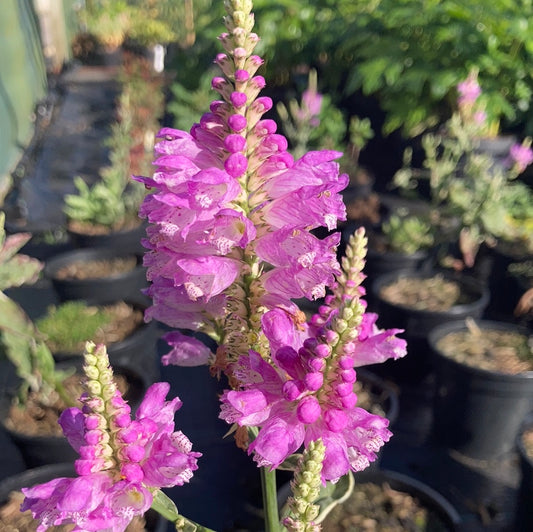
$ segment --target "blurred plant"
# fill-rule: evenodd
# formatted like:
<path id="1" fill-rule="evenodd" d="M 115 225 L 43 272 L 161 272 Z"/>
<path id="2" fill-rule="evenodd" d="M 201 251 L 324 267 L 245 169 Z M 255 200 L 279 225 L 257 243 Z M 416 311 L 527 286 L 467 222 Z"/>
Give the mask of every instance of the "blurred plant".
<path id="1" fill-rule="evenodd" d="M 18 399 L 23 405 L 30 391 L 40 392 L 43 401 L 47 401 L 54 391 L 64 395 L 61 383 L 66 373 L 56 371 L 51 352 L 46 345 L 32 322 L 21 307 L 4 293 L 6 289 L 19 286 L 26 283 L 34 283 L 38 278 L 44 264 L 37 260 L 18 253 L 21 247 L 31 239 L 31 234 L 22 232 L 7 237 L 4 228 L 5 214 L 0 211 L 0 357 L 8 360 L 15 367 L 17 374 L 22 381 L 18 391 Z"/>
<path id="2" fill-rule="evenodd" d="M 365 147 L 370 139 L 374 138 L 374 134 L 369 117 L 361 119 L 359 116 L 351 116 L 349 126 L 349 143 L 340 162 L 342 168 L 350 177 L 350 183 L 359 183 L 368 181 L 370 178 L 369 174 L 360 167 L 359 162 L 360 153 Z"/>
<path id="3" fill-rule="evenodd" d="M 346 133 L 345 121 L 341 111 L 332 104 L 331 98 L 318 92 L 317 79 L 317 73 L 315 69 L 311 69 L 308 76 L 307 88 L 303 91 L 300 104 L 296 99 L 290 100 L 287 108 L 283 102 L 278 102 L 276 109 L 281 120 L 283 130 L 290 142 L 293 155 L 298 158 L 311 148 L 323 148 L 334 149 L 338 148 Z"/>
<path id="4" fill-rule="evenodd" d="M 80 23 L 84 30 L 96 36 L 103 45 L 110 48 L 115 48 L 121 45 L 127 37 L 142 46 L 149 46 L 160 43 L 165 44 L 176 40 L 177 36 L 173 29 L 173 21 L 166 18 L 170 12 L 167 5 L 170 3 L 159 0 L 151 0 L 140 2 L 135 2 L 131 0 L 86 0 L 83 9 L 79 10 Z"/>
<path id="5" fill-rule="evenodd" d="M 471 84 L 469 97 L 465 100 L 466 88 L 459 88 L 459 111 L 455 112 L 445 125 L 442 132 L 437 134 L 430 133 L 423 135 L 422 144 L 425 154 L 424 166 L 429 172 L 428 176 L 432 203 L 437 207 L 443 218 L 458 220 L 454 236 L 457 240 L 466 266 L 472 267 L 479 247 L 483 242 L 492 247 L 498 238 L 506 238 L 513 233 L 512 210 L 517 211 L 516 188 L 511 188 L 512 182 L 533 159 L 533 153 L 530 147 L 531 139 L 526 138 L 522 144 L 513 146 L 507 161 L 500 163 L 489 154 L 480 150 L 480 138 L 484 122 L 480 120 L 472 120 L 473 112 L 465 112 L 465 107 L 472 111 L 480 93 L 469 78 L 467 82 Z M 394 175 L 394 185 L 406 189 L 414 189 L 425 175 L 411 167 L 411 151 L 404 153 L 404 167 Z"/>
<path id="6" fill-rule="evenodd" d="M 497 0 L 489 5 L 483 0 L 458 3 L 453 0 L 422 2 L 418 0 L 378 0 L 371 2 L 353 2 L 351 7 L 340 1 L 338 17 L 335 22 L 346 28 L 343 32 L 338 25 L 336 32 L 340 36 L 333 64 L 349 64 L 348 75 L 344 85 L 345 95 L 351 95 L 361 88 L 365 94 L 376 95 L 386 115 L 383 131 L 388 134 L 400 127 L 405 134 L 413 136 L 439 123 L 454 107 L 456 86 L 472 67 L 478 68 L 484 89 L 483 99 L 489 123 L 504 121 L 508 124 L 521 124 L 527 132 L 533 133 L 533 119 L 529 111 L 533 88 L 533 71 L 530 67 L 533 54 L 533 40 L 530 26 L 533 15 L 533 4 L 528 0 L 511 1 Z"/>
<path id="7" fill-rule="evenodd" d="M 505 208 L 506 215 L 506 219 L 509 225 L 509 231 L 502 235 L 501 240 L 513 244 L 517 249 L 521 249 L 523 252 L 533 254 L 533 192 L 529 186 L 522 182 L 516 181 L 505 188 L 501 201 Z"/>
<path id="8" fill-rule="evenodd" d="M 435 238 L 433 226 L 429 220 L 421 216 L 402 214 L 404 215 L 393 214 L 387 221 L 382 224 L 382 230 L 387 239 L 387 243 L 392 251 L 407 254 L 413 254 L 420 250 L 429 248 L 434 244 Z"/>
<path id="9" fill-rule="evenodd" d="M 172 98 L 168 105 L 168 110 L 173 116 L 173 126 L 180 129 L 190 129 L 204 109 L 208 108 L 212 98 L 212 93 L 211 82 L 214 72 L 210 70 L 206 70 L 198 79 L 198 86 L 193 89 L 186 86 L 176 81 L 171 86 Z"/>
<path id="10" fill-rule="evenodd" d="M 110 165 L 101 169 L 100 178 L 91 188 L 80 176 L 73 179 L 78 193 L 65 196 L 64 212 L 70 221 L 75 221 L 83 225 L 94 225 L 114 230 L 128 226 L 133 220 L 137 220 L 137 212 L 146 192 L 143 186 L 130 180 L 131 175 L 149 172 L 151 167 L 151 157 L 155 136 L 164 107 L 163 84 L 161 77 L 155 75 L 145 60 L 134 56 L 127 56 L 122 67 L 120 78 L 122 89 L 117 105 L 117 121 L 112 124 L 110 137 L 105 141 L 110 149 Z"/>
<path id="11" fill-rule="evenodd" d="M 107 48 L 113 49 L 119 46 L 123 43 L 125 36 L 130 24 L 130 20 L 131 12 L 127 0 L 85 0 L 84 8 L 79 11 L 80 23 L 84 31 L 95 35 L 102 44 Z"/>
<path id="12" fill-rule="evenodd" d="M 53 350 L 65 352 L 74 352 L 87 341 L 95 338 L 97 331 L 112 321 L 112 313 L 104 307 L 89 305 L 83 301 L 68 301 L 56 306 L 48 307 L 47 313 L 35 322 L 36 327 L 41 333 L 47 345 Z"/>

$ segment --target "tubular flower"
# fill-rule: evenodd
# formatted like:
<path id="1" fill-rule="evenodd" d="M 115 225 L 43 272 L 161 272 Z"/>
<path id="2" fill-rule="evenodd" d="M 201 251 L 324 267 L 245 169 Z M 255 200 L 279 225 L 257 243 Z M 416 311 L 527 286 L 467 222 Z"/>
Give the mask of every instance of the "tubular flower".
<path id="1" fill-rule="evenodd" d="M 87 392 L 82 397 L 83 408 L 68 408 L 61 416 L 59 421 L 66 437 L 79 456 L 75 463 L 75 469 L 79 476 L 75 478 L 58 478 L 46 483 L 22 490 L 25 498 L 20 510 L 31 510 L 34 518 L 40 521 L 37 531 L 41 532 L 59 524 L 75 524 L 74 531 L 124 531 L 135 515 L 142 515 L 151 507 L 154 489 L 184 484 L 189 481 L 197 467 L 197 458 L 202 454 L 191 451 L 192 443 L 179 431 L 174 431 L 174 415 L 181 405 L 181 400 L 164 401 L 170 387 L 168 383 L 156 383 L 150 387 L 136 413 L 135 419 L 131 419 L 130 408 L 116 388 L 105 347 L 87 343 L 84 368 L 87 378 Z"/>
<path id="2" fill-rule="evenodd" d="M 291 298 L 304 297 L 312 299 L 323 296 L 339 270 L 335 252 L 340 237 L 334 236 L 320 242 L 309 231 L 321 225 L 334 230 L 339 219 L 345 219 L 345 209 L 340 192 L 348 183 L 348 176 L 339 174 L 337 159 L 342 153 L 327 150 L 312 152 L 295 161 L 289 153 L 287 139 L 278 133 L 275 122 L 262 116 L 273 107 L 271 99 L 260 95 L 266 80 L 256 73 L 264 61 L 253 52 L 259 38 L 252 30 L 254 23 L 250 2 L 226 2 L 225 32 L 219 38 L 224 50 L 214 59 L 222 73 L 212 79 L 212 87 L 220 97 L 188 132 L 165 128 L 158 133 L 160 141 L 156 146 L 155 172 L 152 177 L 134 177 L 151 189 L 140 210 L 140 216 L 148 220 L 147 238 L 142 242 L 147 249 L 144 261 L 151 286 L 146 292 L 154 301 L 144 317 L 148 320 L 155 318 L 171 326 L 205 332 L 217 341 L 230 361 L 247 352 L 250 346 L 263 352 L 267 343 L 260 330 L 260 318 L 267 310 L 278 307 L 294 308 Z M 180 355 L 180 341 L 173 338 L 171 362 L 194 364 L 190 346 L 183 344 L 185 354 Z M 198 356 L 197 363 L 205 363 L 206 357 Z"/>
<path id="3" fill-rule="evenodd" d="M 321 475 L 323 481 L 336 481 L 350 470 L 359 471 L 367 467 L 376 457 L 376 453 L 391 436 L 387 420 L 372 414 L 357 406 L 357 397 L 353 390 L 356 374 L 354 367 L 406 355 L 406 342 L 394 336 L 401 330 L 380 331 L 375 325 L 375 315 L 364 315 L 365 305 L 359 298 L 366 247 L 365 231 L 359 230 L 350 241 L 342 274 L 332 296 L 311 323 L 303 325 L 297 322 L 292 315 L 281 309 L 270 310 L 262 317 L 262 328 L 269 341 L 273 364 L 269 364 L 258 353 L 251 351 L 248 356 L 241 357 L 232 372 L 242 384 L 240 390 L 226 390 L 222 396 L 221 419 L 243 426 L 258 426 L 259 433 L 248 449 L 258 464 L 272 469 L 278 467 L 289 455 L 319 439 L 324 443 L 325 453 Z"/>

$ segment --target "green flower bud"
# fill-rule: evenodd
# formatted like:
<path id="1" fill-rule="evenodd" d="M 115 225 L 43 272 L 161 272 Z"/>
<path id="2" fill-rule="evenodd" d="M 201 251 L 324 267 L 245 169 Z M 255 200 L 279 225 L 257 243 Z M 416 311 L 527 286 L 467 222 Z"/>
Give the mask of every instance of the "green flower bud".
<path id="1" fill-rule="evenodd" d="M 96 380 L 91 380 L 87 381 L 86 386 L 91 396 L 96 396 L 100 397 L 101 396 L 102 388 L 100 383 Z"/>
<path id="2" fill-rule="evenodd" d="M 348 328 L 348 324 L 346 320 L 342 319 L 337 319 L 334 326 L 335 326 L 335 330 L 339 333 L 343 333 Z"/>
<path id="3" fill-rule="evenodd" d="M 97 368 L 93 366 L 89 366 L 85 365 L 84 368 L 84 372 L 88 380 L 98 380 L 99 376 L 99 372 Z"/>
<path id="4" fill-rule="evenodd" d="M 244 12 L 240 11 L 234 11 L 232 15 L 233 19 L 233 22 L 236 27 L 245 28 L 246 26 L 248 17 Z"/>

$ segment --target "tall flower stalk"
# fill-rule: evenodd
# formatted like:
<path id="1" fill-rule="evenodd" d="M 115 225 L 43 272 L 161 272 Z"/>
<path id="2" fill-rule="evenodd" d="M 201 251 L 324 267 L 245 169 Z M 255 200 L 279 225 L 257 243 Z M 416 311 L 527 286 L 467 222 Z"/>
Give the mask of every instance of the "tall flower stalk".
<path id="1" fill-rule="evenodd" d="M 366 315 L 361 286 L 366 240 L 362 231 L 353 239 L 342 269 L 337 260 L 338 232 L 319 240 L 311 231 L 320 226 L 332 231 L 346 213 L 340 192 L 348 185 L 348 175 L 340 174 L 337 160 L 343 154 L 327 150 L 308 152 L 295 161 L 274 121 L 263 117 L 273 106 L 271 98 L 259 95 L 266 81 L 257 73 L 264 61 L 253 52 L 259 39 L 253 31 L 254 19 L 251 0 L 226 0 L 225 32 L 218 37 L 225 51 L 215 57 L 222 74 L 213 78 L 212 87 L 220 96 L 189 132 L 166 128 L 161 130 L 156 150 L 155 171 L 153 177 L 135 177 L 152 190 L 139 211 L 148 221 L 145 262 L 150 286 L 147 292 L 154 302 L 145 314 L 178 329 L 190 329 L 208 334 L 219 344 L 215 354 L 195 338 L 173 331 L 164 336 L 172 349 L 163 359 L 164 364 L 190 365 L 209 364 L 213 374 L 225 373 L 231 386 L 222 396 L 221 418 L 235 425 L 238 440 L 262 469 L 267 531 L 279 530 L 273 471 L 296 450 L 320 439 L 324 446 L 321 482 L 336 481 L 348 472 L 364 470 L 390 435 L 387 421 L 356 407 L 357 398 L 353 391 L 355 366 L 405 355 L 405 342 L 394 337 L 398 331 L 378 331 L 374 315 Z M 326 303 L 308 324 L 293 299 L 325 299 Z"/>

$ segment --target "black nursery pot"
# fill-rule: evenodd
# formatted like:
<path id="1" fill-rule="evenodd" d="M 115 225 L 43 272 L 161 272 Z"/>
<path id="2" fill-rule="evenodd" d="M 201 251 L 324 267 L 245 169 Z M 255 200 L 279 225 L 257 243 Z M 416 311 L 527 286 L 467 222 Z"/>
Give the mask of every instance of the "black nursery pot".
<path id="1" fill-rule="evenodd" d="M 533 501 L 533 457 L 526 451 L 526 447 L 522 438 L 524 433 L 528 430 L 533 429 L 533 414 L 529 414 L 525 420 L 518 435 L 517 442 L 517 447 L 519 455 L 520 468 L 521 476 L 517 499 L 515 521 L 515 530 L 533 530 L 533 509 L 530 502 Z"/>
<path id="2" fill-rule="evenodd" d="M 413 478 L 403 474 L 387 470 L 371 470 L 367 469 L 354 475 L 356 486 L 357 484 L 370 483 L 380 485 L 385 484 L 394 490 L 406 493 L 417 499 L 422 506 L 428 511 L 428 518 L 427 527 L 423 530 L 434 530 L 450 532 L 454 532 L 460 530 L 461 522 L 461 518 L 458 512 L 450 502 L 439 493 L 425 484 Z M 324 530 L 328 530 L 328 516 L 323 523 Z"/>
<path id="3" fill-rule="evenodd" d="M 379 365 L 389 375 L 401 382 L 418 382 L 428 374 L 432 367 L 429 357 L 430 351 L 427 336 L 429 332 L 438 325 L 466 317 L 480 318 L 488 304 L 489 296 L 488 290 L 474 279 L 460 275 L 440 274 L 446 279 L 458 283 L 465 302 L 454 305 L 449 309 L 444 311 L 433 311 L 413 308 L 390 302 L 381 296 L 380 292 L 382 288 L 402 278 L 412 278 L 425 279 L 433 277 L 437 272 L 398 271 L 379 276 L 375 281 L 372 287 L 372 294 L 376 302 L 376 311 L 379 315 L 378 326 L 383 329 L 394 328 L 404 329 L 405 333 L 398 335 L 407 341 L 408 355 L 400 360 L 391 360 Z M 376 371 L 381 371 L 377 366 Z"/>
<path id="4" fill-rule="evenodd" d="M 79 456 L 70 445 L 65 437 L 57 435 L 31 435 L 9 428 L 4 423 L 3 428 L 14 443 L 19 448 L 28 469 L 45 465 L 73 461 Z M 114 373 L 125 377 L 128 383 L 128 391 L 125 397 L 134 412 L 140 404 L 146 390 L 150 384 L 144 375 L 129 368 L 119 367 L 113 367 Z M 0 398 L 0 409 L 1 419 L 6 420 L 13 396 L 7 394 Z M 64 369 L 72 367 L 72 363 L 57 364 L 58 369 Z M 77 367 L 81 368 L 82 361 L 78 361 Z"/>
<path id="5" fill-rule="evenodd" d="M 59 301 L 76 300 L 84 300 L 89 303 L 98 304 L 110 303 L 127 298 L 136 298 L 141 296 L 141 290 L 147 286 L 146 271 L 142 264 L 142 255 L 136 255 L 137 264 L 135 268 L 127 272 L 103 278 L 73 279 L 61 279 L 57 277 L 57 272 L 72 263 L 123 258 L 134 255 L 113 248 L 109 249 L 101 248 L 88 248 L 75 250 L 59 254 L 46 263 L 43 274 L 52 282 L 53 287 L 57 294 Z"/>
<path id="6" fill-rule="evenodd" d="M 141 244 L 141 239 L 146 238 L 146 223 L 142 223 L 138 226 L 131 229 L 104 234 L 93 234 L 95 235 L 81 233 L 68 229 L 67 231 L 74 246 L 80 248 L 102 248 L 113 249 L 117 251 L 142 254 L 145 250 Z"/>
<path id="7" fill-rule="evenodd" d="M 443 354 L 437 346 L 438 342 L 448 334 L 466 329 L 464 319 L 436 326 L 429 334 L 429 342 L 431 347 L 436 377 L 436 390 L 434 400 L 434 410 L 432 436 L 436 444 L 455 450 L 467 457 L 480 460 L 488 460 L 500 457 L 514 448 L 517 435 L 523 420 L 533 407 L 533 372 L 526 372 L 515 375 L 505 374 L 472 367 L 458 362 Z M 492 329 L 514 331 L 528 334 L 527 330 L 516 325 L 502 322 L 478 321 L 480 329 Z"/>

